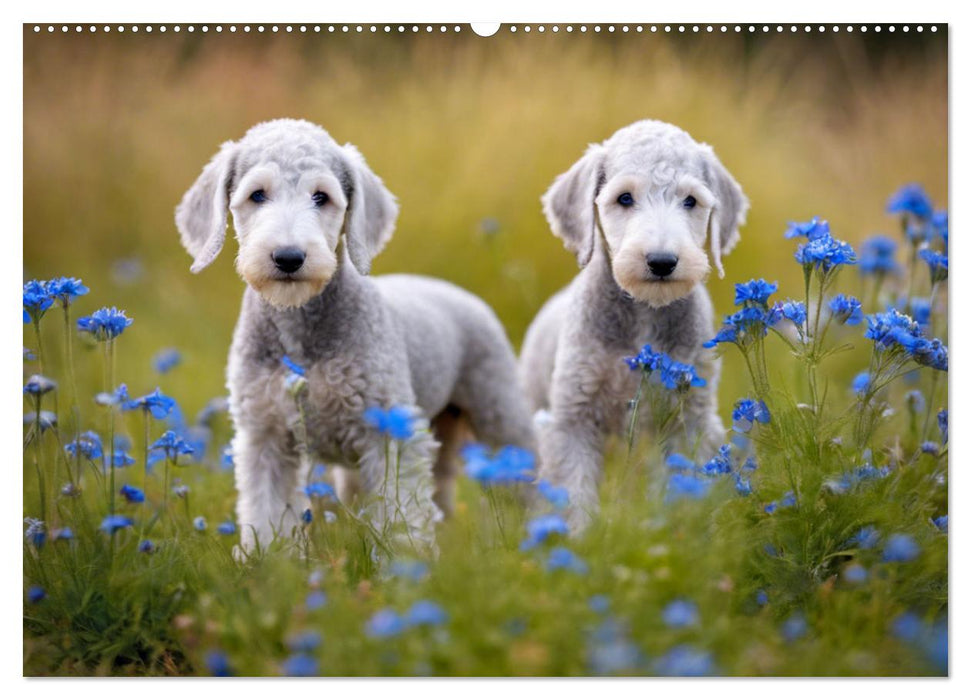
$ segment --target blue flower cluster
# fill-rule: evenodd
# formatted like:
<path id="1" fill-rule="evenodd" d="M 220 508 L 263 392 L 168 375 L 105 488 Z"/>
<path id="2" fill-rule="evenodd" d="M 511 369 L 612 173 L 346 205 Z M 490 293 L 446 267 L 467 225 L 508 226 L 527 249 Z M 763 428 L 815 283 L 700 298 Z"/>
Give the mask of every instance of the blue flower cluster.
<path id="1" fill-rule="evenodd" d="M 507 485 L 519 482 L 532 482 L 534 478 L 535 458 L 531 452 L 525 449 L 510 445 L 504 446 L 492 454 L 486 446 L 476 443 L 470 443 L 462 449 L 461 454 L 465 462 L 465 474 L 485 486 Z"/>
<path id="2" fill-rule="evenodd" d="M 666 504 L 684 499 L 699 500 L 706 497 L 714 478 L 729 475 L 734 482 L 736 492 L 743 497 L 752 494 L 751 480 L 744 475 L 757 469 L 757 464 L 753 458 L 748 458 L 740 466 L 732 457 L 732 445 L 726 444 L 721 446 L 715 456 L 700 466 L 681 454 L 673 453 L 667 457 L 666 464 L 672 471 L 668 479 L 665 497 Z"/>
<path id="3" fill-rule="evenodd" d="M 771 417 L 768 408 L 764 401 L 746 398 L 737 400 L 732 413 L 733 427 L 736 431 L 743 433 L 748 433 L 756 423 L 769 424 Z"/>
<path id="4" fill-rule="evenodd" d="M 624 358 L 631 370 L 640 370 L 654 378 L 667 389 L 681 393 L 687 391 L 692 387 L 706 386 L 706 380 L 698 375 L 694 366 L 684 363 L 676 362 L 664 352 L 654 352 L 649 344 L 644 346 L 636 356 Z"/>
<path id="5" fill-rule="evenodd" d="M 854 326 L 860 324 L 863 320 L 863 314 L 861 302 L 854 297 L 839 294 L 830 300 L 829 307 L 834 319 L 838 322 L 848 326 Z"/>
<path id="6" fill-rule="evenodd" d="M 948 351 L 938 338 L 929 340 L 923 337 L 919 324 L 905 314 L 891 308 L 887 311 L 866 316 L 868 326 L 865 337 L 874 341 L 877 350 L 892 349 L 900 349 L 918 363 L 942 371 L 948 371 Z"/>
<path id="7" fill-rule="evenodd" d="M 409 440 L 415 433 L 415 416 L 412 410 L 403 406 L 392 406 L 387 409 L 375 406 L 366 409 L 363 415 L 366 422 L 381 433 L 395 440 L 402 441 Z"/>
<path id="8" fill-rule="evenodd" d="M 88 293 L 89 289 L 78 278 L 57 277 L 48 281 L 30 280 L 23 285 L 23 323 L 39 322 L 46 311 L 57 301 L 65 308 L 71 304 L 73 300 Z"/>
<path id="9" fill-rule="evenodd" d="M 396 637 L 410 629 L 423 627 L 428 628 L 445 625 L 449 621 L 449 616 L 441 606 L 431 600 L 418 600 L 404 614 L 400 614 L 390 608 L 385 608 L 376 612 L 368 621 L 365 626 L 365 634 L 371 638 L 382 639 Z"/>
<path id="10" fill-rule="evenodd" d="M 560 514 L 546 514 L 535 517 L 527 523 L 527 538 L 520 544 L 520 549 L 524 551 L 532 549 L 547 542 L 556 535 L 566 536 L 569 532 L 568 525 Z"/>
<path id="11" fill-rule="evenodd" d="M 812 238 L 806 243 L 800 245 L 795 254 L 795 260 L 806 268 L 816 269 L 826 273 L 842 265 L 852 265 L 856 263 L 856 255 L 852 247 L 844 241 L 832 237 L 828 234 Z"/>
<path id="12" fill-rule="evenodd" d="M 79 318 L 77 322 L 78 329 L 84 332 L 89 333 L 98 341 L 110 341 L 122 334 L 124 330 L 132 324 L 133 320 L 128 318 L 124 312 L 113 307 L 106 307 L 95 311 L 92 315 Z"/>
<path id="13" fill-rule="evenodd" d="M 733 343 L 742 345 L 767 335 L 769 326 L 786 318 L 798 323 L 805 321 L 805 309 L 793 302 L 787 302 L 788 306 L 782 305 L 770 312 L 768 305 L 769 298 L 778 288 L 778 283 L 769 283 L 762 279 L 754 279 L 744 283 L 736 283 L 735 304 L 743 306 L 740 310 L 725 317 L 723 326 L 713 338 L 702 345 L 706 348 L 711 348 L 721 343 Z"/>
<path id="14" fill-rule="evenodd" d="M 863 241 L 861 245 L 859 260 L 859 271 L 861 275 L 897 274 L 902 270 L 895 259 L 897 244 L 893 238 L 883 235 L 875 235 Z"/>

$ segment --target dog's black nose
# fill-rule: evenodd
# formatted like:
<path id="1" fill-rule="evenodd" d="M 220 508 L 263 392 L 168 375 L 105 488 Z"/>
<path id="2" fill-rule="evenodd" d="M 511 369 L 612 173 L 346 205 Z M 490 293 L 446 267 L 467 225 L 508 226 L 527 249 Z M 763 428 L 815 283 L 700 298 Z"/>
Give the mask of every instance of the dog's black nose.
<path id="1" fill-rule="evenodd" d="M 659 253 L 657 254 L 649 254 L 646 256 L 648 268 L 653 275 L 663 278 L 669 276 L 674 270 L 678 262 L 678 256 L 666 253 Z"/>
<path id="2" fill-rule="evenodd" d="M 293 247 L 285 247 L 274 250 L 271 257 L 274 263 L 280 271 L 288 274 L 293 273 L 300 269 L 306 257 L 304 252 L 297 248 Z"/>

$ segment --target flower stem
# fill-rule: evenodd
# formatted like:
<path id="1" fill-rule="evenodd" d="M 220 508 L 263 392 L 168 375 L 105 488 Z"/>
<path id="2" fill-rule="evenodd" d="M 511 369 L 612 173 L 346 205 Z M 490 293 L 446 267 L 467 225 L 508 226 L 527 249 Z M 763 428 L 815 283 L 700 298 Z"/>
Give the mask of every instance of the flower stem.
<path id="1" fill-rule="evenodd" d="M 74 425 L 74 435 L 76 440 L 81 434 L 81 421 L 79 401 L 79 393 L 77 387 L 73 348 L 73 335 L 71 331 L 70 308 L 65 302 L 62 307 L 63 311 L 67 370 L 71 389 L 71 409 Z M 75 450 L 75 460 L 76 482 L 80 484 L 82 472 L 80 450 Z"/>

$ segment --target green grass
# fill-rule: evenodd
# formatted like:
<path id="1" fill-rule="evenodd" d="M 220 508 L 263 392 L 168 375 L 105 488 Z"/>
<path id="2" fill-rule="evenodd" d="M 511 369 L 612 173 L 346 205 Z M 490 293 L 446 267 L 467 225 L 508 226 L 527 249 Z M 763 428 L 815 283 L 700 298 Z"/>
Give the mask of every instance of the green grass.
<path id="1" fill-rule="evenodd" d="M 792 260 L 793 243 L 780 238 L 787 221 L 820 214 L 853 245 L 877 230 L 896 234 L 898 223 L 882 214 L 887 195 L 905 181 L 921 181 L 942 208 L 947 206 L 947 73 L 944 41 L 901 36 L 882 46 L 853 37 L 774 37 L 752 44 L 734 37 L 530 36 L 313 37 L 36 35 L 25 31 L 24 277 L 81 276 L 93 291 L 72 308 L 75 317 L 107 304 L 124 308 L 136 321 L 118 340 L 115 376 L 139 396 L 160 385 L 191 418 L 224 389 L 225 358 L 242 288 L 229 249 L 205 275 L 192 277 L 172 221 L 173 207 L 218 145 L 262 119 L 294 115 L 322 123 L 340 141 L 354 141 L 402 203 L 396 238 L 375 262 L 375 272 L 416 271 L 455 280 L 492 303 L 516 344 L 544 299 L 575 274 L 575 263 L 543 222 L 537 198 L 585 147 L 638 117 L 665 118 L 712 145 L 753 201 L 740 248 L 725 260 L 727 278 L 708 282 L 719 313 L 732 311 L 732 283 L 757 276 L 781 282 L 777 298 L 802 297 L 802 272 Z M 871 439 L 874 465 L 896 465 L 889 475 L 836 496 L 823 485 L 861 462 L 851 431 L 859 407 L 847 385 L 870 359 L 860 327 L 831 329 L 828 343 L 854 346 L 823 361 L 818 373 L 827 408 L 819 425 L 806 425 L 806 367 L 775 337 L 767 340 L 773 423 L 754 430 L 760 467 L 751 478 L 756 493 L 742 498 L 722 479 L 705 499 L 665 503 L 666 470 L 657 451 L 643 443 L 629 456 L 623 438 L 611 443 L 602 494 L 603 514 L 588 533 L 567 545 L 589 566 L 587 574 L 545 571 L 541 552 L 519 552 L 527 515 L 514 499 L 500 495 L 499 518 L 478 484 L 462 481 L 457 515 L 439 529 L 440 555 L 418 583 L 389 576 L 371 563 L 360 527 L 344 518 L 311 526 L 307 557 L 280 543 L 243 565 L 231 557 L 237 538 L 214 531 L 234 511 L 233 475 L 218 466 L 231 429 L 224 415 L 216 419 L 205 463 L 174 470 L 191 491 L 159 519 L 161 464 L 148 483 L 148 503 L 119 507 L 137 522 L 111 539 L 96 529 L 107 511 L 103 485 L 87 465 L 83 497 L 48 500 L 48 527 L 71 526 L 75 540 L 24 547 L 24 585 L 43 585 L 47 599 L 24 607 L 24 672 L 29 675 L 206 674 L 206 653 L 222 649 L 237 674 L 280 674 L 293 635 L 312 628 L 324 636 L 314 655 L 327 675 L 574 675 L 590 673 L 597 628 L 610 616 L 626 631 L 613 641 L 636 648 L 637 664 L 620 672 L 653 673 L 664 654 L 684 643 L 710 656 L 714 673 L 734 675 L 917 675 L 942 673 L 922 646 L 891 634 L 891 620 L 912 610 L 929 625 L 947 615 L 947 539 L 929 520 L 947 512 L 947 458 L 918 454 L 923 416 L 912 427 L 902 397 L 913 387 L 931 393 L 929 368 L 914 386 L 901 379 L 877 398 L 892 408 Z M 67 479 L 61 446 L 51 430 L 38 441 L 25 425 L 24 517 L 39 516 L 35 455 L 51 491 Z M 418 599 L 436 600 L 449 614 L 448 624 L 378 641 L 363 633 L 368 619 L 385 606 L 402 613 Z M 99 347 L 74 338 L 82 424 L 105 435 L 107 413 L 89 399 L 106 385 Z M 56 379 L 61 439 L 74 431 L 60 310 L 43 318 L 45 373 Z M 881 547 L 865 551 L 846 543 L 863 526 L 912 535 L 922 552 L 912 563 L 884 563 Z M 728 348 L 720 393 L 722 416 L 752 390 L 741 354 Z M 118 471 L 118 482 L 142 486 L 142 417 L 124 413 L 116 431 L 131 438 L 137 465 Z M 662 623 L 662 609 L 678 597 L 698 606 L 699 625 L 673 630 Z M 167 375 L 154 374 L 149 358 L 168 345 L 180 348 L 185 362 Z M 131 284 L 112 272 L 116 260 L 139 258 L 144 274 Z M 767 515 L 763 507 L 796 485 L 798 506 Z M 316 570 L 328 603 L 312 611 L 304 603 Z M 807 634 L 787 642 L 781 626 L 795 614 L 806 617 Z M 844 270 L 835 290 L 864 296 L 859 276 Z M 853 586 L 841 575 L 852 562 L 867 567 L 868 582 Z M 587 600 L 597 594 L 609 595 L 609 614 L 592 611 Z M 930 408 L 934 414 L 948 402 L 943 378 Z M 159 545 L 150 556 L 136 551 L 143 536 Z M 24 346 L 38 348 L 31 327 L 25 324 Z M 209 521 L 205 533 L 191 527 L 199 514 Z M 946 313 L 933 328 L 946 342 Z M 927 295 L 926 276 L 918 278 L 918 295 Z"/>

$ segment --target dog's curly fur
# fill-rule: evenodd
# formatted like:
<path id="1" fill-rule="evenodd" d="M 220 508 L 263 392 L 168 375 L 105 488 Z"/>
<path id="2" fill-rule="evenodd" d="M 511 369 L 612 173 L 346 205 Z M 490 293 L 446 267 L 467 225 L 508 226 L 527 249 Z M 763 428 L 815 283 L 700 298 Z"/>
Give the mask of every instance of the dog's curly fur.
<path id="1" fill-rule="evenodd" d="M 684 416 L 691 436 L 700 437 L 701 452 L 711 452 L 724 440 L 724 428 L 717 414 L 717 385 L 721 362 L 701 344 L 714 335 L 711 300 L 703 285 L 709 269 L 704 246 L 707 237 L 714 267 L 721 273 L 721 258 L 736 244 L 749 205 L 741 189 L 707 145 L 699 144 L 681 129 L 659 121 L 641 121 L 620 130 L 603 143 L 590 146 L 583 157 L 555 181 L 543 198 L 544 211 L 552 229 L 577 256 L 582 270 L 569 286 L 552 297 L 537 314 L 526 335 L 520 361 L 520 373 L 532 409 L 552 414 L 539 431 L 540 476 L 570 491 L 568 518 L 573 529 L 582 529 L 598 509 L 597 485 L 602 471 L 602 457 L 606 436 L 626 429 L 629 403 L 637 391 L 638 376 L 622 361 L 648 343 L 679 361 L 695 365 L 708 386 L 690 390 Z M 652 254 L 672 255 L 678 262 L 670 274 L 659 278 L 647 263 Z"/>
<path id="2" fill-rule="evenodd" d="M 295 434 L 300 414 L 285 387 L 284 354 L 307 369 L 305 404 L 307 442 L 315 455 L 330 463 L 360 471 L 358 479 L 343 471 L 337 488 L 343 501 L 359 489 L 371 499 L 368 514 L 379 526 L 404 521 L 409 541 L 433 547 L 433 524 L 450 508 L 455 454 L 464 423 L 483 442 L 533 447 L 531 420 L 517 380 L 515 356 L 498 318 L 484 302 L 458 287 L 439 280 L 403 275 L 367 278 L 371 260 L 391 237 L 397 212 L 395 200 L 352 145 L 339 146 L 322 128 L 304 121 L 278 120 L 254 126 L 240 141 L 225 143 L 178 205 L 175 218 L 184 245 L 195 258 L 192 268 L 196 273 L 211 262 L 222 247 L 230 211 L 239 243 L 237 268 L 247 285 L 229 356 L 228 375 L 241 540 L 244 549 L 268 543 L 275 534 L 290 534 L 307 502 L 299 488 L 304 482 Z M 414 406 L 432 430 L 419 429 L 411 440 L 391 447 L 392 469 L 387 468 L 386 440 L 362 417 L 366 407 Z M 282 274 L 271 257 L 281 246 L 300 249 L 307 258 L 293 274 Z"/>

